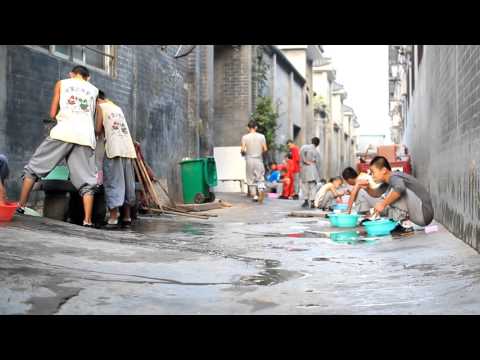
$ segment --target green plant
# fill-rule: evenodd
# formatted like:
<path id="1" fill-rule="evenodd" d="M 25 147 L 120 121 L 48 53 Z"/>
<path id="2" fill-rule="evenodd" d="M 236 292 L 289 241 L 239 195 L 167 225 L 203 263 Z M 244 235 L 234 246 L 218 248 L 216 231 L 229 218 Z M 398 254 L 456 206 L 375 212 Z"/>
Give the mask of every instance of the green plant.
<path id="1" fill-rule="evenodd" d="M 255 112 L 252 114 L 251 118 L 257 122 L 259 132 L 265 135 L 266 140 L 268 148 L 273 150 L 278 148 L 275 143 L 276 135 L 278 114 L 274 108 L 272 99 L 269 97 L 259 97 L 257 100 Z"/>

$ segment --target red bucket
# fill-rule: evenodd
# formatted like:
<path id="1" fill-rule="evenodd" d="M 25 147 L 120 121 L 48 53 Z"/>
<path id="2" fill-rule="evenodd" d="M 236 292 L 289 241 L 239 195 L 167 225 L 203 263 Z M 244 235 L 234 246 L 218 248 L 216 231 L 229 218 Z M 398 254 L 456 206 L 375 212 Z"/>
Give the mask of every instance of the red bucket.
<path id="1" fill-rule="evenodd" d="M 0 205 L 0 221 L 11 221 L 18 205 L 18 203 L 10 202 L 6 202 L 6 205 Z"/>

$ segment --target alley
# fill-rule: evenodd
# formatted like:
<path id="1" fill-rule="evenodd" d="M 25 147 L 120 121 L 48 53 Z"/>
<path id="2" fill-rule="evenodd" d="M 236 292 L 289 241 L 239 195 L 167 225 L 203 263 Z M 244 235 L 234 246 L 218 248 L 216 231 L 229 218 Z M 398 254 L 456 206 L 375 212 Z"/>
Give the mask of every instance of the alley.
<path id="1" fill-rule="evenodd" d="M 480 295 L 480 258 L 475 251 L 441 227 L 439 232 L 428 234 L 420 232 L 411 237 L 396 239 L 388 237 L 376 240 L 337 242 L 327 236 L 333 230 L 324 224 L 325 220 L 318 217 L 298 218 L 287 216 L 293 211 L 299 211 L 299 202 L 267 199 L 263 206 L 248 201 L 243 194 L 218 194 L 222 198 L 234 204 L 232 208 L 210 211 L 219 215 L 207 221 L 170 216 L 142 217 L 137 226 L 126 232 L 110 232 L 85 228 L 44 218 L 16 216 L 12 222 L 2 224 L 0 251 L 0 314 L 439 314 L 480 314 L 477 300 Z"/>

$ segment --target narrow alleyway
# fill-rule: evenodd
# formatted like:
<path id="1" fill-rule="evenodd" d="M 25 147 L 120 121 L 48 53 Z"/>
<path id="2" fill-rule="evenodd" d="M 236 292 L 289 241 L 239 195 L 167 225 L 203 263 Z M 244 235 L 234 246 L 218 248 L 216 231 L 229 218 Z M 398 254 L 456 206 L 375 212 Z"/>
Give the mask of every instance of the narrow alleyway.
<path id="1" fill-rule="evenodd" d="M 439 232 L 430 234 L 419 233 L 412 237 L 401 239 L 386 238 L 370 241 L 336 242 L 327 236 L 333 230 L 323 225 L 321 218 L 295 218 L 286 216 L 292 211 L 299 209 L 299 202 L 267 199 L 264 206 L 251 203 L 243 195 L 219 194 L 221 198 L 233 203 L 235 207 L 213 211 L 219 217 L 204 221 L 177 217 L 142 217 L 141 231 L 113 232 L 87 229 L 42 218 L 18 217 L 0 229 L 0 314 L 472 314 L 480 313 L 480 255 L 450 234 L 442 226 Z"/>

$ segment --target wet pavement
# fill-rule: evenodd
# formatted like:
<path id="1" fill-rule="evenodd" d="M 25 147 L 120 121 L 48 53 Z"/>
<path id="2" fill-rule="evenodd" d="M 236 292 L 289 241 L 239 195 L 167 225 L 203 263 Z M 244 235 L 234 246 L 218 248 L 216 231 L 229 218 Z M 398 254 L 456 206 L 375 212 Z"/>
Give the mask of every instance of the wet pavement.
<path id="1" fill-rule="evenodd" d="M 475 314 L 480 313 L 480 255 L 439 226 L 441 231 L 429 234 L 418 232 L 413 236 L 394 240 L 390 237 L 368 238 L 354 231 L 333 229 L 321 217 L 297 218 L 287 216 L 292 211 L 298 211 L 301 202 L 266 198 L 264 206 L 252 203 L 240 194 L 218 194 L 220 198 L 232 203 L 235 207 L 211 211 L 219 217 L 201 220 L 170 216 L 154 217 L 145 216 L 129 231 L 108 231 L 84 228 L 43 218 L 17 217 L 9 224 L 0 224 L 0 314 Z"/>

